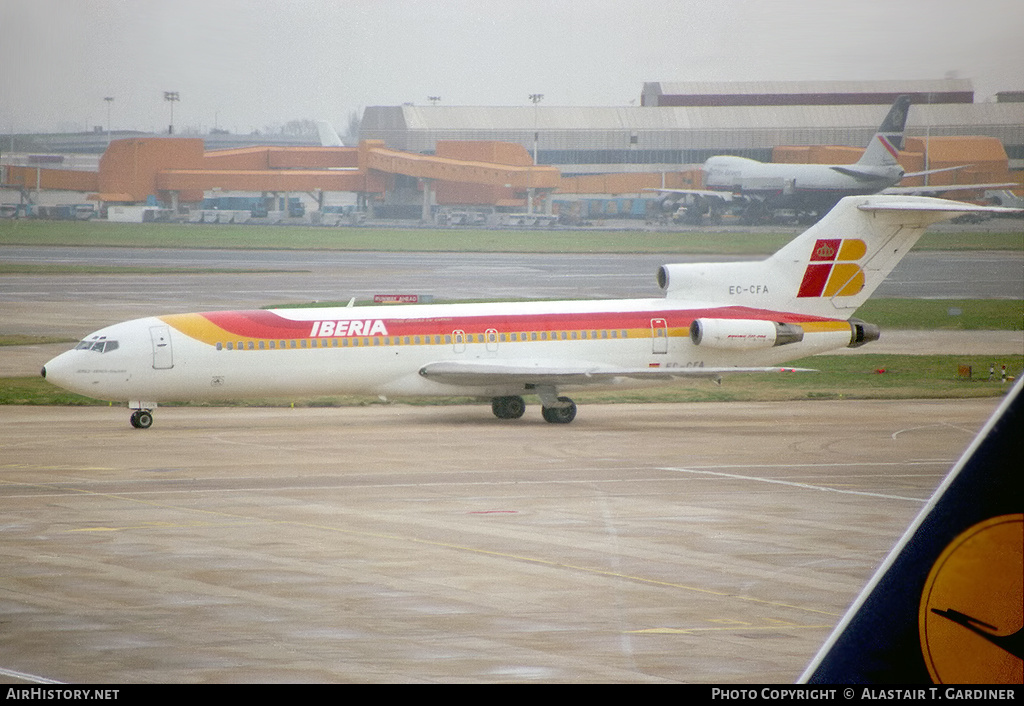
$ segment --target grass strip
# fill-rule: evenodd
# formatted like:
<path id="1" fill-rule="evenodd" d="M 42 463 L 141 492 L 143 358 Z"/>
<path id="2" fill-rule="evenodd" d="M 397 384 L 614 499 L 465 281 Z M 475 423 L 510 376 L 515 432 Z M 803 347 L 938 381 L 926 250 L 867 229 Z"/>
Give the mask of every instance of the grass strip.
<path id="1" fill-rule="evenodd" d="M 640 253 L 710 254 L 754 256 L 770 255 L 792 239 L 799 230 L 675 230 L 657 231 L 640 228 L 614 230 L 551 229 L 547 230 L 447 229 L 427 227 L 336 227 L 143 223 L 130 224 L 101 221 L 58 221 L 4 220 L 0 222 L 0 245 L 261 249 L 424 252 Z M 995 230 L 925 233 L 914 250 L 981 250 L 1024 251 L 1024 233 Z"/>

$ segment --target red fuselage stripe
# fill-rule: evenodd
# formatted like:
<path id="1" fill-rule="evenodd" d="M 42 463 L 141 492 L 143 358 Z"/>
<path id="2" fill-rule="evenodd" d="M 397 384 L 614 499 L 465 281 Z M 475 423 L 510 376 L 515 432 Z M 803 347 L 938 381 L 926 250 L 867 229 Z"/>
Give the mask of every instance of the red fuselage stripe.
<path id="1" fill-rule="evenodd" d="M 374 310 L 363 309 L 354 321 L 382 321 L 388 335 L 397 336 L 449 333 L 458 330 L 468 333 L 484 333 L 489 330 L 512 331 L 610 330 L 650 328 L 653 320 L 664 320 L 659 325 L 676 328 L 687 327 L 697 318 L 765 319 L 787 323 L 797 323 L 810 320 L 825 321 L 829 319 L 740 307 L 728 307 L 694 310 L 532 314 L 516 315 L 444 316 L 424 318 L 390 318 L 386 307 Z M 331 317 L 326 309 L 323 317 L 307 321 L 290 320 L 270 311 L 242 311 L 205 313 L 200 315 L 228 335 L 256 339 L 287 339 L 319 336 L 322 322 L 349 321 Z"/>

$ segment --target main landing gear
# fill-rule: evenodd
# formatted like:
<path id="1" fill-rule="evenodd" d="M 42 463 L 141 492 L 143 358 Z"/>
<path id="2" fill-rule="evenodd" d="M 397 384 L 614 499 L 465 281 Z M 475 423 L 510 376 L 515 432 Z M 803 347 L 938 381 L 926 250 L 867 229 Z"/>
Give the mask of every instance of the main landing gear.
<path id="1" fill-rule="evenodd" d="M 147 409 L 138 409 L 133 411 L 130 418 L 131 426 L 137 429 L 147 429 L 153 424 L 153 418 L 152 411 Z"/>
<path id="2" fill-rule="evenodd" d="M 525 402 L 522 397 L 516 396 L 507 396 L 505 397 L 497 397 L 492 399 L 492 410 L 495 416 L 501 419 L 516 419 L 520 418 L 524 415 L 526 407 Z"/>
<path id="3" fill-rule="evenodd" d="M 546 422 L 559 424 L 567 424 L 571 422 L 575 419 L 577 408 L 576 404 L 569 397 L 558 397 L 558 402 L 565 406 L 542 407 L 542 416 Z"/>
<path id="4" fill-rule="evenodd" d="M 542 415 L 545 421 L 555 424 L 568 424 L 574 420 L 577 412 L 577 406 L 569 397 L 548 398 L 545 394 L 542 398 Z M 492 410 L 495 416 L 501 419 L 518 419 L 524 415 L 526 406 L 525 402 L 521 396 L 505 396 L 492 398 Z"/>

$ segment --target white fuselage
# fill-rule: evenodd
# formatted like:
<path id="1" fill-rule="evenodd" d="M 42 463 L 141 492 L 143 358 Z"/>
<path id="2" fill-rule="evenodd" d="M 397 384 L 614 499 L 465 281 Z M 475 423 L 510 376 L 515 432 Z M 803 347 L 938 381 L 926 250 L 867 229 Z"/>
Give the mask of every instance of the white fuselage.
<path id="1" fill-rule="evenodd" d="M 568 424 L 576 415 L 575 403 L 558 391 L 583 386 L 636 386 L 683 377 L 716 377 L 729 373 L 779 373 L 787 361 L 877 339 L 877 328 L 850 317 L 910 249 L 929 224 L 964 213 L 1001 210 L 922 197 L 846 197 L 820 221 L 762 262 L 666 264 L 657 278 L 666 298 L 652 299 L 312 308 L 191 313 L 137 319 L 104 328 L 46 364 L 42 374 L 58 386 L 95 398 L 129 402 L 133 426 L 146 429 L 152 422 L 151 408 L 165 401 L 340 395 L 455 396 L 491 397 L 494 414 L 503 420 L 521 417 L 524 393 L 539 396 L 545 421 Z"/>
<path id="2" fill-rule="evenodd" d="M 76 348 L 46 363 L 45 377 L 61 386 L 87 396 L 145 406 L 167 401 L 336 395 L 437 396 L 468 395 L 486 397 L 529 393 L 529 384 L 498 379 L 490 384 L 461 385 L 427 379 L 419 371 L 430 363 L 491 362 L 545 367 L 570 360 L 593 369 L 684 368 L 771 365 L 850 344 L 850 328 L 846 321 L 779 313 L 754 312 L 742 307 L 682 305 L 667 299 L 323 308 L 176 315 L 132 320 L 97 331 Z M 802 325 L 806 332 L 802 341 L 774 347 L 738 350 L 691 342 L 689 327 L 699 317 L 734 319 L 763 318 Z M 643 385 L 643 380 L 615 377 L 608 385 Z"/>
<path id="3" fill-rule="evenodd" d="M 831 205 L 844 196 L 876 193 L 899 182 L 904 174 L 900 166 L 880 166 L 858 169 L 865 174 L 860 179 L 837 170 L 849 165 L 794 164 L 764 163 L 736 156 L 716 156 L 707 160 L 703 167 L 705 189 L 727 192 L 764 200 L 778 207 L 796 207 L 823 204 Z M 866 178 L 869 171 L 871 178 Z"/>

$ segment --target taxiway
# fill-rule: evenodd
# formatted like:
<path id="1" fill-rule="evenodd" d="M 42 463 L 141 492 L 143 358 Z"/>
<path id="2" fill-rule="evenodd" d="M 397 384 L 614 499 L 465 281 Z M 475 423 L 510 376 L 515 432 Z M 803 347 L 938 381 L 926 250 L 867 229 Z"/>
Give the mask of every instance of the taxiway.
<path id="1" fill-rule="evenodd" d="M 191 682 L 790 682 L 798 676 L 849 604 L 995 407 L 998 399 L 937 401 L 811 401 L 795 404 L 589 405 L 573 426 L 554 428 L 532 413 L 512 424 L 494 419 L 487 406 L 421 407 L 390 405 L 337 409 L 163 408 L 159 427 L 142 434 L 125 425 L 123 409 L 0 407 L 0 500 L 3 540 L 0 544 L 0 682 L 186 683 Z"/>

